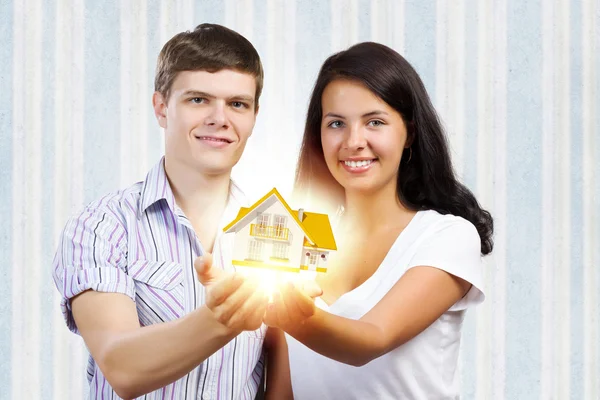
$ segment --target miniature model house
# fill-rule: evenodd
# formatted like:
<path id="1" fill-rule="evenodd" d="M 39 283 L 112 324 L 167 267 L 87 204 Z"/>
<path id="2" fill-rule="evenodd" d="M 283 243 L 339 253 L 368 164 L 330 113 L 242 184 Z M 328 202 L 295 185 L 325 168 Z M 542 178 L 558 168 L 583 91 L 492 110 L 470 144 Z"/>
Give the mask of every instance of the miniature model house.
<path id="1" fill-rule="evenodd" d="M 328 216 L 324 214 L 306 212 L 301 209 L 293 211 L 275 188 L 249 208 L 241 208 L 236 218 L 229 225 L 224 228 L 224 233 L 235 233 L 232 263 L 235 267 L 257 268 L 285 272 L 299 272 L 303 270 L 321 272 L 326 272 L 328 259 L 331 252 L 337 249 Z"/>

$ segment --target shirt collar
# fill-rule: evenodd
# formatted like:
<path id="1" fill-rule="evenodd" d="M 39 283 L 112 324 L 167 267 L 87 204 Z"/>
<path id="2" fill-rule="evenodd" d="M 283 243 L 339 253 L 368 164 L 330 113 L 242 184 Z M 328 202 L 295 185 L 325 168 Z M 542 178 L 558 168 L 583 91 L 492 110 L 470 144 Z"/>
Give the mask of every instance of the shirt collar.
<path id="1" fill-rule="evenodd" d="M 140 203 L 140 215 L 144 213 L 150 206 L 161 200 L 165 200 L 174 215 L 176 209 L 174 196 L 167 177 L 164 166 L 164 157 L 162 157 L 160 161 L 148 172 L 142 187 Z"/>
<path id="2" fill-rule="evenodd" d="M 146 177 L 142 187 L 139 211 L 141 215 L 152 205 L 161 200 L 165 200 L 173 214 L 178 215 L 174 196 L 168 180 L 164 166 L 164 156 L 160 161 L 150 170 Z M 228 205 L 233 202 L 238 207 L 247 205 L 247 200 L 243 192 L 237 184 L 230 178 Z"/>

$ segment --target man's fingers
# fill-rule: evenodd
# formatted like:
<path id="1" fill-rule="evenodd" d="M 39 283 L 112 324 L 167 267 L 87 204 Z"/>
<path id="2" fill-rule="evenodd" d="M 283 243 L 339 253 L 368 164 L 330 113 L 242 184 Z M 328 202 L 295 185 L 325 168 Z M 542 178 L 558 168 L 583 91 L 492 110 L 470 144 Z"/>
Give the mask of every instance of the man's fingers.
<path id="1" fill-rule="evenodd" d="M 256 285 L 252 282 L 243 279 L 243 284 L 230 294 L 215 310 L 221 321 L 227 321 L 230 326 L 234 325 L 232 318 L 234 315 L 239 315 L 242 311 L 241 309 L 246 301 L 248 301 L 257 290 Z"/>
<path id="2" fill-rule="evenodd" d="M 211 253 L 205 253 L 204 255 L 199 257 L 195 259 L 194 264 L 199 281 L 204 285 L 211 283 L 219 279 L 223 275 L 223 271 L 212 267 L 213 261 Z"/>
<path id="3" fill-rule="evenodd" d="M 220 305 L 226 301 L 244 282 L 244 279 L 238 274 L 231 274 L 228 276 L 226 276 L 212 286 L 211 286 L 207 300 L 207 306 L 212 309 L 212 308 Z"/>
<path id="4" fill-rule="evenodd" d="M 255 291 L 236 311 L 231 321 L 233 325 L 238 324 L 245 326 L 247 330 L 255 330 L 259 328 L 262 322 L 262 318 L 265 312 L 268 299 L 264 294 L 259 291 Z"/>

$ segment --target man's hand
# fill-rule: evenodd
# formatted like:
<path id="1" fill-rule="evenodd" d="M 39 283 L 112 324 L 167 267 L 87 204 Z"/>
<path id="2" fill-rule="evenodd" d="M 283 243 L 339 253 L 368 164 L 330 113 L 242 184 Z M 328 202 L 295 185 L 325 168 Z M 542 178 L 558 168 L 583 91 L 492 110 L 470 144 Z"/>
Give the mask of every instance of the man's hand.
<path id="1" fill-rule="evenodd" d="M 213 268 L 213 259 L 211 253 L 205 253 L 204 255 L 195 259 L 194 264 L 198 279 L 203 286 L 207 287 L 213 284 L 220 279 L 226 276 L 226 272 L 218 268 Z"/>
<path id="2" fill-rule="evenodd" d="M 264 319 L 265 324 L 271 327 L 279 328 L 289 333 L 295 328 L 302 324 L 315 313 L 316 307 L 314 303 L 314 298 L 321 295 L 322 291 L 316 283 L 305 282 L 299 285 L 305 290 L 301 290 L 292 283 L 288 282 L 279 288 L 279 291 L 274 293 L 273 298 L 273 303 L 269 304 Z"/>
<path id="3" fill-rule="evenodd" d="M 205 256 L 197 258 L 194 263 L 198 278 L 206 289 L 206 306 L 210 309 L 217 320 L 223 325 L 235 332 L 246 330 L 251 331 L 260 328 L 267 305 L 268 299 L 267 294 L 258 289 L 258 283 L 245 278 L 238 274 L 226 272 L 213 267 L 211 254 L 206 254 Z"/>

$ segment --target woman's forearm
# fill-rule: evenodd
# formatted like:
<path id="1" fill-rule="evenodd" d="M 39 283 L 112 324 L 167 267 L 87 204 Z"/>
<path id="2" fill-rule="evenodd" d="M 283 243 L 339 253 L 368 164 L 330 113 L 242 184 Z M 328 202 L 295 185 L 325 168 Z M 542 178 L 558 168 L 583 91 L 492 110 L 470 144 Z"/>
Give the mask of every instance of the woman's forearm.
<path id="1" fill-rule="evenodd" d="M 317 308 L 314 315 L 297 327 L 288 331 L 290 335 L 317 353 L 340 362 L 355 366 L 361 366 L 385 353 L 384 335 L 381 329 L 372 323 L 348 319 L 331 314 Z"/>

